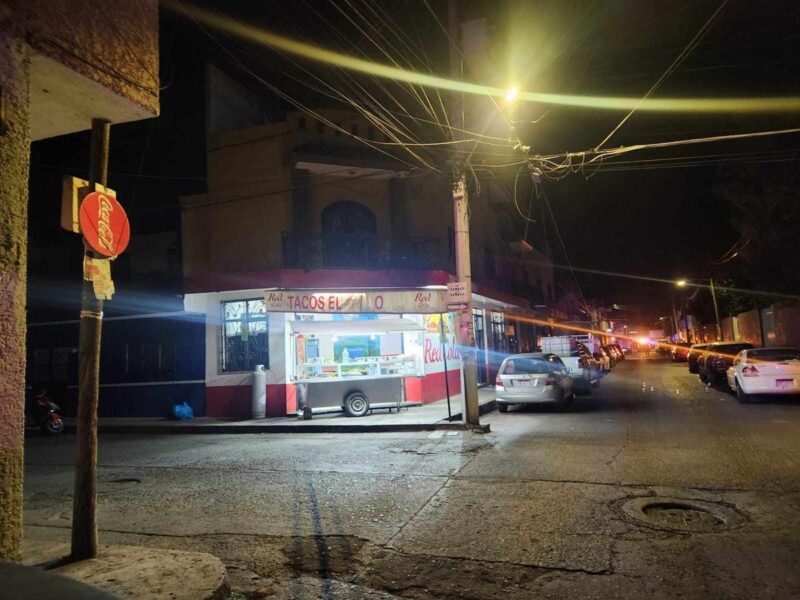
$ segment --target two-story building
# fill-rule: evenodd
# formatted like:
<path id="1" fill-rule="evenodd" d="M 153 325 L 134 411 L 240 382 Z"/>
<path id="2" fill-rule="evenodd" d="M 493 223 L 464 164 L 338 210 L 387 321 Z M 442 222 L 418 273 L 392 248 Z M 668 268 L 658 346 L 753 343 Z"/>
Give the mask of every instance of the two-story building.
<path id="1" fill-rule="evenodd" d="M 324 109 L 322 121 L 300 112 L 288 113 L 282 120 L 221 131 L 212 126 L 207 151 L 208 192 L 181 199 L 185 310 L 206 314 L 206 409 L 210 417 L 249 417 L 254 367 L 265 365 L 267 378 L 267 415 L 293 414 L 299 407 L 295 383 L 311 375 L 310 384 L 345 370 L 369 379 L 373 361 L 382 364 L 405 357 L 409 360 L 400 384 L 375 390 L 375 395 L 412 402 L 433 402 L 461 391 L 460 362 L 453 335 L 453 318 L 442 301 L 445 285 L 455 277 L 451 185 L 447 178 L 420 171 L 372 149 L 324 122 L 370 140 L 384 139 L 367 121 L 354 112 Z M 545 314 L 553 293 L 552 267 L 545 256 L 534 251 L 515 254 L 502 230 L 502 210 L 482 195 L 472 206 L 472 243 L 474 320 L 481 383 L 493 383 L 493 370 L 506 352 L 534 348 L 537 331 L 519 318 Z M 307 395 L 333 394 L 328 403 L 340 402 L 348 390 L 309 385 Z M 350 363 L 363 364 L 359 373 Z"/>

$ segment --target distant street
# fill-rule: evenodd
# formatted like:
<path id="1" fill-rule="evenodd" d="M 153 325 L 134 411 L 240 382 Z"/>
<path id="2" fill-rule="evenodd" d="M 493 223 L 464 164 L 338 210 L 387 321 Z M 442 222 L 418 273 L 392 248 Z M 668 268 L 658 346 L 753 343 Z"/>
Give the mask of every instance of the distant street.
<path id="1" fill-rule="evenodd" d="M 101 436 L 99 516 L 101 542 L 201 550 L 220 556 L 227 566 L 236 598 L 246 598 L 610 598 L 788 598 L 800 596 L 800 401 L 782 400 L 740 405 L 732 394 L 705 387 L 685 366 L 660 359 L 631 359 L 620 364 L 590 397 L 581 396 L 567 414 L 548 408 L 515 409 L 482 417 L 492 428 L 490 435 L 446 432 L 407 434 L 171 435 Z M 25 517 L 27 548 L 35 541 L 67 541 L 70 534 L 73 435 L 54 440 L 34 437 L 26 444 Z"/>

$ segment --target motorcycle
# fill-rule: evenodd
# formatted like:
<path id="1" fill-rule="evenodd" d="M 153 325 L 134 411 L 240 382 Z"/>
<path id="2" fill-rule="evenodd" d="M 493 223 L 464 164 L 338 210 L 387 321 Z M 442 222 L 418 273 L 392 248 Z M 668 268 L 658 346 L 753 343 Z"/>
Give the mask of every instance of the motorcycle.
<path id="1" fill-rule="evenodd" d="M 47 389 L 40 389 L 32 401 L 26 420 L 26 428 L 38 428 L 47 435 L 54 436 L 61 434 L 64 428 L 64 423 L 60 414 L 61 408 L 47 397 Z"/>

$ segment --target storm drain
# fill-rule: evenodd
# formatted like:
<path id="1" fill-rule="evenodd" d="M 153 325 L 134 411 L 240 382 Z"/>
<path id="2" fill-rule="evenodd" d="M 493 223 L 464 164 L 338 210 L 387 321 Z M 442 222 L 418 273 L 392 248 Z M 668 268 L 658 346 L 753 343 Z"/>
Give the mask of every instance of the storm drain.
<path id="1" fill-rule="evenodd" d="M 617 506 L 625 516 L 651 528 L 672 531 L 705 533 L 723 531 L 739 526 L 746 521 L 745 516 L 729 505 L 698 500 L 651 496 L 627 499 Z"/>

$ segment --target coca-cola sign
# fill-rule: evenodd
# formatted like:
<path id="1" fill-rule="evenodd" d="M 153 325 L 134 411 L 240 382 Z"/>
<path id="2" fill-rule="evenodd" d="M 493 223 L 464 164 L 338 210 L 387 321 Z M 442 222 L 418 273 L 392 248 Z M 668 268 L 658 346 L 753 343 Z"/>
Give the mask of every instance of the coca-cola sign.
<path id="1" fill-rule="evenodd" d="M 125 250 L 130 240 L 130 231 L 129 222 L 124 210 L 115 197 L 109 194 L 97 191 L 89 194 L 84 198 L 80 208 L 79 218 L 81 232 L 89 248 L 98 254 L 107 257 L 114 258 Z"/>

